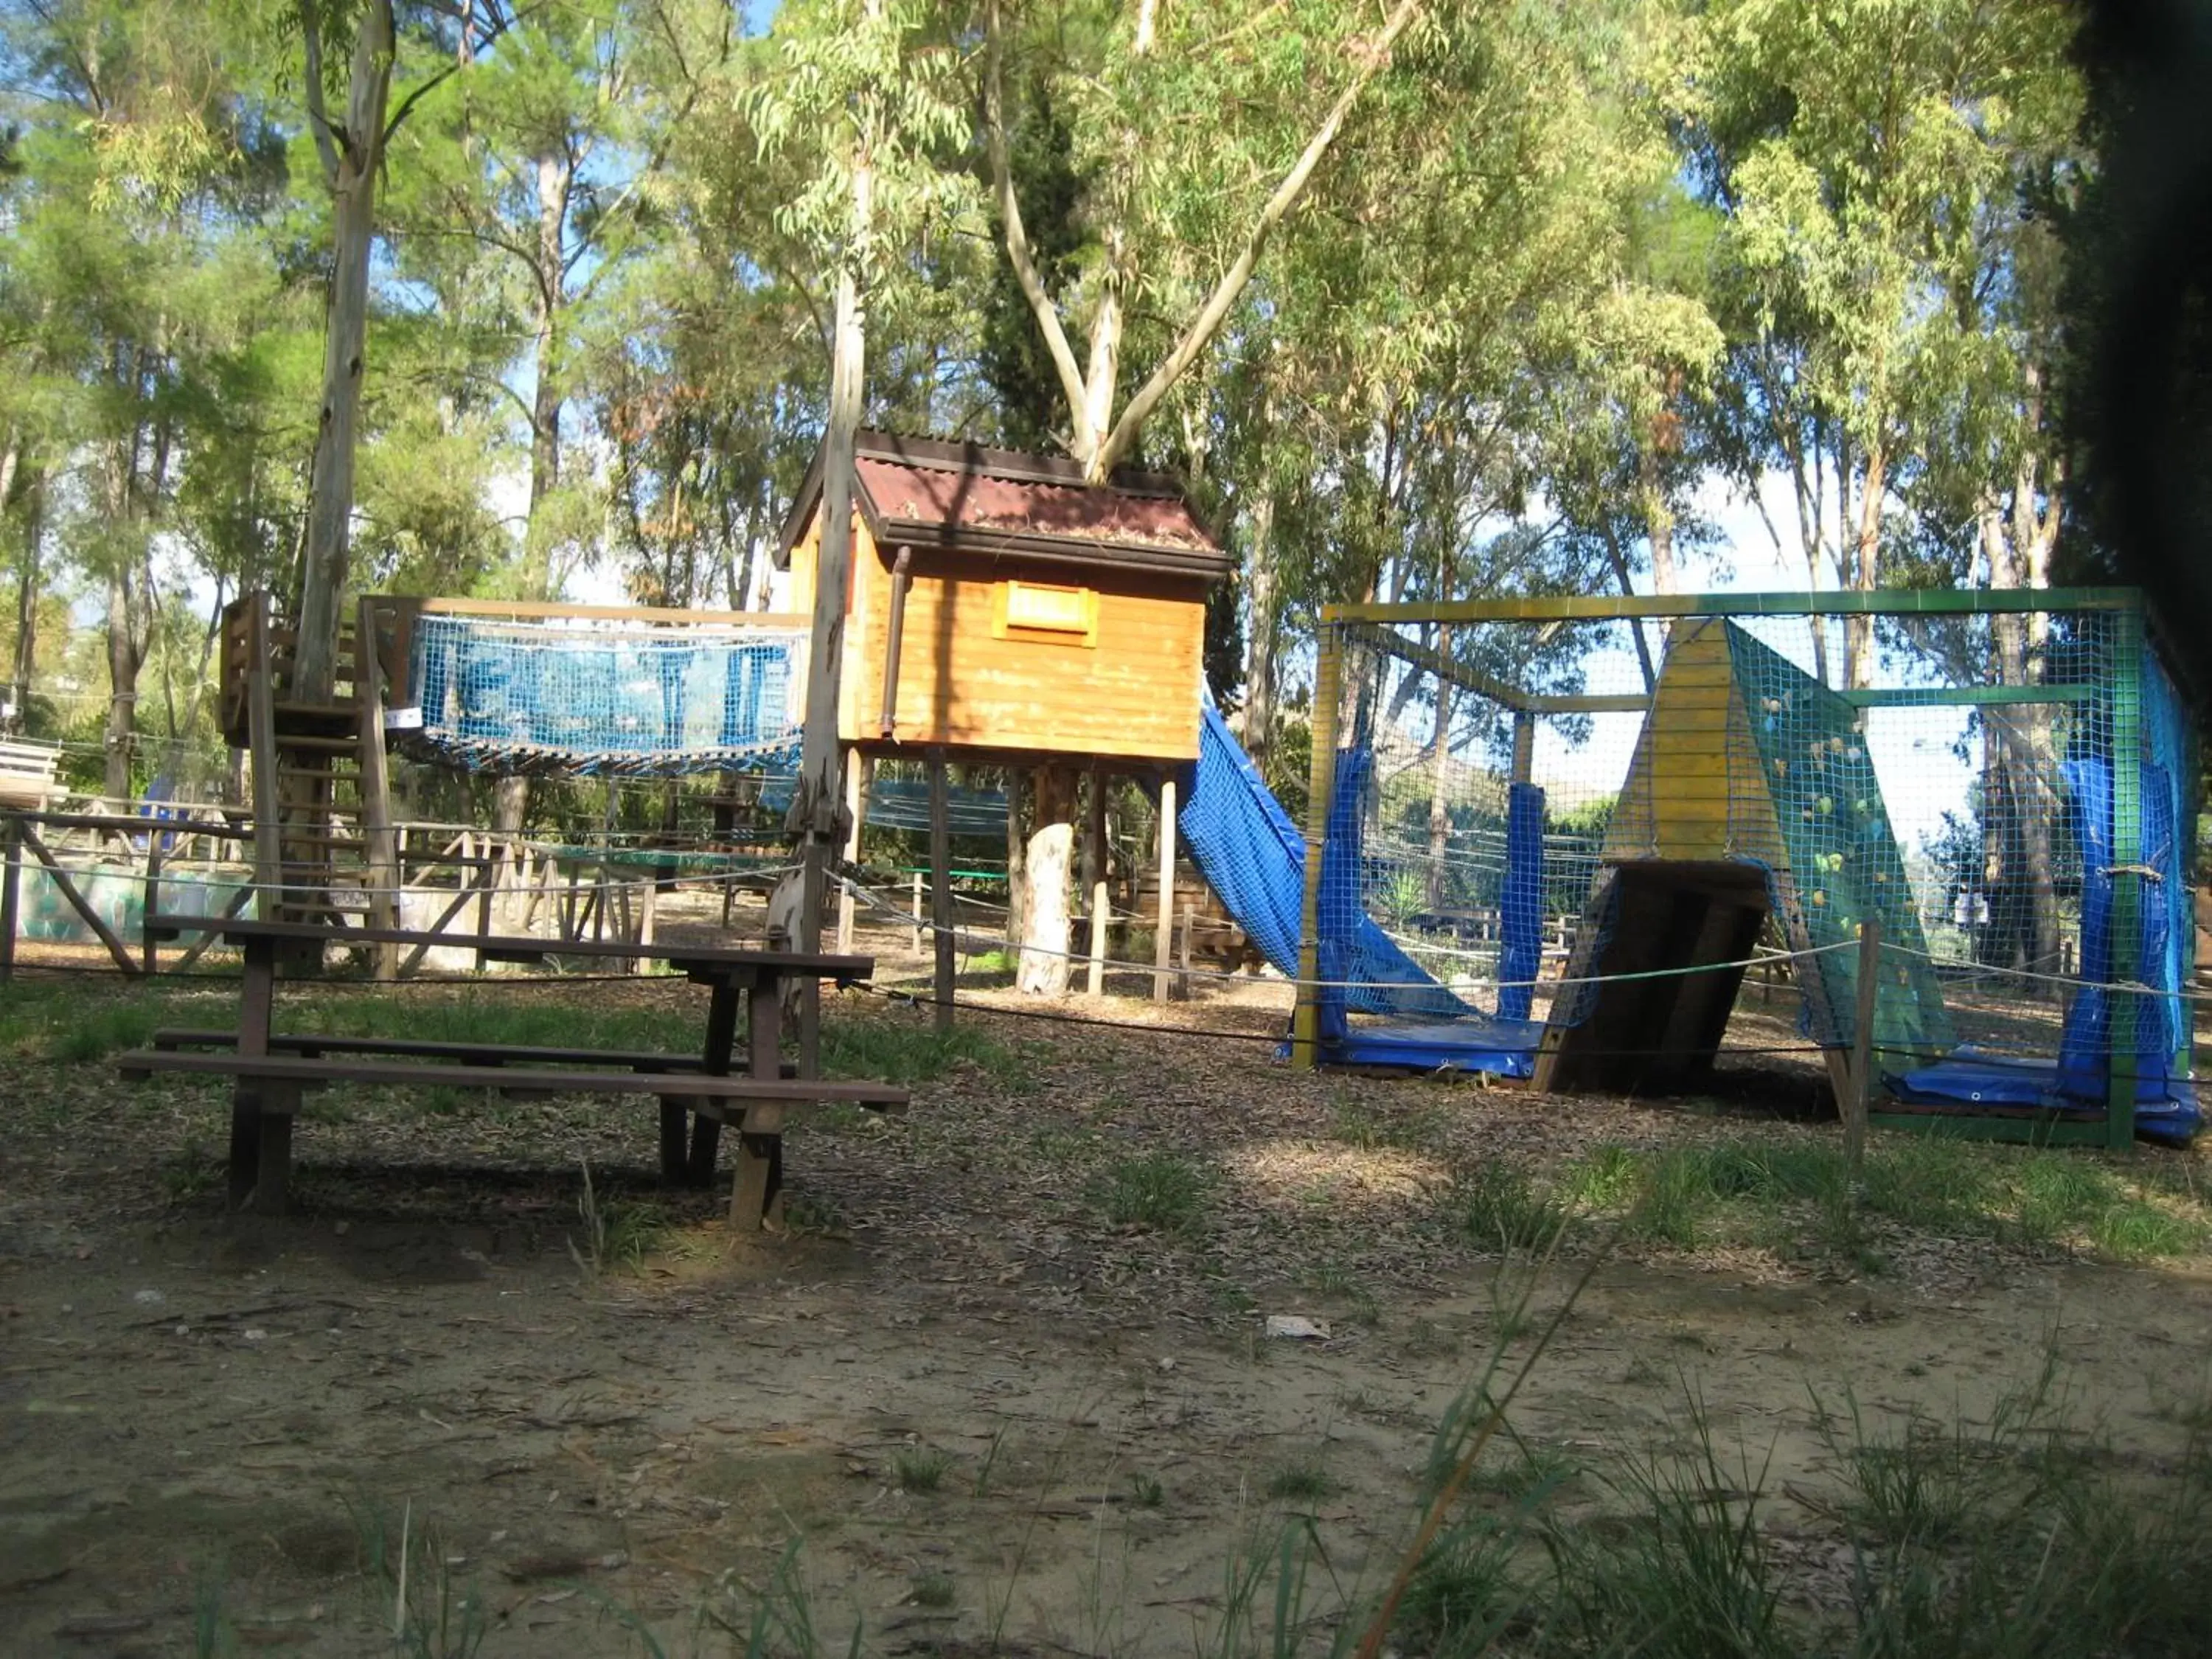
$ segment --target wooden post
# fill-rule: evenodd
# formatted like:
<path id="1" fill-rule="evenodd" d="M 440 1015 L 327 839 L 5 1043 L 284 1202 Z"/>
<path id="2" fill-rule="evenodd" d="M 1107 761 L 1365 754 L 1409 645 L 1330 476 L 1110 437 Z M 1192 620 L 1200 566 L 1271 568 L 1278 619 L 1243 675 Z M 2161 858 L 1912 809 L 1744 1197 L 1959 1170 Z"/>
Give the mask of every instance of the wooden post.
<path id="1" fill-rule="evenodd" d="M 20 836 L 21 819 L 11 812 L 0 820 L 0 851 L 4 851 L 4 870 L 0 870 L 0 984 L 12 980 L 19 916 L 21 854 Z"/>
<path id="2" fill-rule="evenodd" d="M 282 850 L 272 665 L 269 646 L 268 599 L 260 593 L 249 623 L 252 639 L 248 679 L 248 718 L 252 783 L 258 917 L 264 921 L 281 919 Z"/>
<path id="3" fill-rule="evenodd" d="M 1321 619 L 1313 699 L 1310 796 L 1304 841 L 1304 869 L 1291 1062 L 1296 1069 L 1311 1069 L 1318 1064 L 1321 1011 L 1317 983 L 1320 978 L 1319 927 L 1321 881 L 1327 820 L 1334 783 L 1341 664 L 1338 630 L 1326 608 Z"/>
<path id="4" fill-rule="evenodd" d="M 911 879 L 911 913 L 914 918 L 911 932 L 910 951 L 917 957 L 923 956 L 926 926 L 926 914 L 924 910 L 924 877 L 921 872 L 915 872 Z"/>
<path id="5" fill-rule="evenodd" d="M 1173 775 L 1162 777 L 1159 792 L 1158 854 L 1158 890 L 1157 904 L 1153 1001 L 1164 1004 L 1170 999 L 1173 941 L 1175 875 L 1176 846 L 1176 784 Z"/>
<path id="6" fill-rule="evenodd" d="M 153 918 L 158 915 L 163 837 L 158 828 L 149 830 L 147 864 L 142 908 L 142 945 L 143 972 L 149 976 L 159 972 L 159 940 L 150 927 Z"/>
<path id="7" fill-rule="evenodd" d="M 356 681 L 360 717 L 360 783 L 370 904 L 368 920 L 372 927 L 395 928 L 400 926 L 400 847 L 392 824 L 389 775 L 383 722 L 382 659 L 374 600 L 363 597 L 357 608 Z M 397 979 L 398 945 L 387 942 L 374 948 L 374 971 L 377 980 L 389 981 Z"/>
<path id="8" fill-rule="evenodd" d="M 1874 1092 L 1875 1043 L 1874 1037 L 1881 960 L 1881 927 L 1878 917 L 1868 915 L 1860 925 L 1850 1095 L 1844 1103 L 1844 1139 L 1848 1176 L 1855 1191 L 1862 1178 L 1868 1120 Z"/>
<path id="9" fill-rule="evenodd" d="M 933 989 L 936 1030 L 949 1032 L 953 1026 L 955 984 L 954 966 L 955 937 L 951 875 L 948 781 L 943 750 L 932 750 L 928 761 L 932 927 L 933 935 Z"/>
<path id="10" fill-rule="evenodd" d="M 1193 935 L 1194 932 L 1195 906 L 1187 901 L 1182 907 L 1180 936 L 1177 947 L 1178 970 L 1174 987 L 1174 994 L 1177 1000 L 1188 1000 L 1191 994 L 1190 967 Z"/>
<path id="11" fill-rule="evenodd" d="M 848 823 L 842 850 L 842 860 L 849 866 L 858 860 L 865 807 L 866 776 L 872 764 L 855 750 L 847 752 L 843 778 L 844 806 Z M 839 881 L 836 950 L 842 954 L 852 952 L 856 901 L 848 882 Z"/>
<path id="12" fill-rule="evenodd" d="M 1106 779 L 1102 769 L 1093 766 L 1090 779 L 1090 797 L 1086 823 L 1085 855 L 1090 886 L 1090 926 L 1087 993 L 1093 999 L 1102 998 L 1109 910 L 1109 874 L 1106 834 Z"/>

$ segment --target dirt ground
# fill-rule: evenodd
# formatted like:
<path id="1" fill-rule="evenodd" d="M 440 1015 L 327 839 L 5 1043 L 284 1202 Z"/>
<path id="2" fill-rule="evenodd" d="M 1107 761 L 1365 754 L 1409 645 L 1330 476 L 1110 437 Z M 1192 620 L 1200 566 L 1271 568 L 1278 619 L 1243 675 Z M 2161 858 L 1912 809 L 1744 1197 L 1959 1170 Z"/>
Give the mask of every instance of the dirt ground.
<path id="1" fill-rule="evenodd" d="M 205 1149 L 221 1146 L 225 1107 L 216 1088 L 125 1086 L 107 1062 L 0 1054 L 0 1651 L 122 1655 L 254 1649 L 318 1655 L 390 1652 L 400 1536 L 411 1540 L 410 1607 L 480 1597 L 490 1655 L 741 1650 L 710 1616 L 739 1624 L 787 1551 L 828 1648 L 860 1623 L 866 1652 L 1156 1653 L 1213 1644 L 1229 1572 L 1289 1508 L 1314 1515 L 1338 1581 L 1373 1583 L 1395 1559 L 1437 1419 L 1499 1340 L 1528 1347 L 1509 1312 L 1527 1273 L 1539 1313 L 1558 1305 L 1588 1257 L 1520 1266 L 1445 1223 L 1441 1200 L 1457 1175 L 1507 1151 L 1662 1143 L 1712 1133 L 1712 1119 L 1674 1109 L 1399 1079 L 1295 1077 L 1273 1060 L 1266 992 L 1171 1007 L 1112 1004 L 1115 1017 L 1222 1026 L 1219 1040 L 970 1015 L 995 1047 L 916 1085 L 911 1117 L 795 1135 L 787 1160 L 798 1231 L 732 1240 L 710 1196 L 654 1194 L 650 1112 L 574 1100 L 490 1111 L 319 1107 L 299 1133 L 298 1212 L 279 1221 L 225 1217 Z M 2066 1251 L 1896 1239 L 1879 1278 L 1768 1249 L 1606 1256 L 1535 1369 L 1511 1421 L 1524 1445 L 1594 1465 L 1680 1439 L 1693 1406 L 1777 1496 L 1768 1519 L 1798 1594 L 1817 1600 L 1846 1571 L 1819 1516 L 1830 1466 L 1817 1406 L 1975 1420 L 2057 1355 L 2079 1419 L 2148 1463 L 2171 1453 L 2212 1378 L 2212 1264 L 2108 1267 Z M 1208 1171 L 1201 1214 L 1180 1231 L 1112 1223 L 1097 1194 L 1121 1160 L 1169 1148 Z M 602 1214 L 652 1215 L 632 1261 L 580 1261 L 584 1158 Z M 684 1000 L 688 987 L 518 988 L 507 996 Z M 926 1015 L 848 994 L 831 1018 L 919 1030 Z M 1346 1117 L 1424 1120 L 1426 1140 L 1344 1134 Z M 1267 1315 L 1310 1318 L 1323 1340 L 1268 1339 Z M 1834 1126 L 1768 1121 L 1760 1133 L 1832 1137 Z M 1785 1072 L 1749 1089 L 1810 1093 Z"/>

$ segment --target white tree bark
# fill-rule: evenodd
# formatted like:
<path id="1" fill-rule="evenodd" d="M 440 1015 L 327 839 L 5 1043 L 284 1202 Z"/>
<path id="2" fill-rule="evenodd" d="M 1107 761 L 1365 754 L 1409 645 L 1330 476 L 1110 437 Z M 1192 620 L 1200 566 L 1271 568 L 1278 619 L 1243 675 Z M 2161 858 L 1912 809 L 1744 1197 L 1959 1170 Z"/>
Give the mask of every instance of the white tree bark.
<path id="1" fill-rule="evenodd" d="M 832 368 L 800 771 L 787 825 L 799 839 L 801 900 L 797 933 L 799 950 L 820 951 L 829 863 L 843 837 L 839 705 L 847 597 L 852 574 L 853 514 L 856 436 L 862 410 L 866 336 L 859 267 L 872 227 L 874 175 L 870 149 L 877 126 L 870 111 L 862 111 L 852 166 L 851 238 L 838 276 L 833 338 Z M 871 17 L 881 15 L 882 0 L 868 0 Z"/>
<path id="2" fill-rule="evenodd" d="M 1071 981 L 1073 938 L 1070 901 L 1075 833 L 1073 774 L 1063 767 L 1040 768 L 1036 775 L 1035 825 L 1027 842 L 1025 905 L 1016 984 L 1024 994 L 1056 997 L 1066 994 Z"/>
<path id="3" fill-rule="evenodd" d="M 986 10 L 987 52 L 985 127 L 993 188 L 1010 266 L 1039 326 L 1066 399 L 1071 419 L 1070 452 L 1085 466 L 1086 482 L 1102 483 L 1133 448 L 1146 419 L 1213 340 L 1244 289 L 1273 232 L 1303 198 L 1315 173 L 1368 84 L 1388 62 L 1398 40 L 1422 9 L 1423 0 L 1399 0 L 1378 33 L 1361 46 L 1359 66 L 1302 152 L 1259 212 L 1245 240 L 1171 351 L 1110 424 L 1121 324 L 1117 283 L 1127 266 L 1127 225 L 1111 226 L 1106 233 L 1109 265 L 1114 267 L 1091 336 L 1091 374 L 1078 365 L 1054 301 L 1044 287 L 1024 232 L 1011 178 L 1004 108 L 1000 8 L 992 0 Z M 1149 3 L 1140 12 L 1138 52 L 1151 50 L 1154 10 Z"/>
<path id="4" fill-rule="evenodd" d="M 356 33 L 346 117 L 342 128 L 330 123 L 324 107 L 320 36 L 313 7 L 301 7 L 307 40 L 307 91 L 311 125 L 332 198 L 333 271 L 328 304 L 322 392 L 312 474 L 294 684 L 295 695 L 307 701 L 325 701 L 332 694 L 343 595 L 349 578 L 350 518 L 354 503 L 357 429 L 365 356 L 375 185 L 381 164 L 395 40 L 392 0 L 366 0 Z"/>

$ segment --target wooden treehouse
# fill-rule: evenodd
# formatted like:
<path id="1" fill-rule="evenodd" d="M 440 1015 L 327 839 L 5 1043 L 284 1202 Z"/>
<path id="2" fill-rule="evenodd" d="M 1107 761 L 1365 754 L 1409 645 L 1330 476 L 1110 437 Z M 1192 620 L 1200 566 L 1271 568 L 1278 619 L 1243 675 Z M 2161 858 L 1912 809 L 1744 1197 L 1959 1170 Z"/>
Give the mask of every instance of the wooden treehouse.
<path id="1" fill-rule="evenodd" d="M 1103 909 L 1103 787 L 1109 775 L 1134 776 L 1158 792 L 1163 868 L 1173 868 L 1176 781 L 1199 753 L 1206 612 L 1209 592 L 1232 564 L 1170 478 L 1127 471 L 1091 487 L 1069 459 L 866 431 L 859 436 L 854 507 L 854 552 L 840 679 L 839 739 L 862 763 L 845 767 L 848 808 L 858 826 L 869 762 L 903 756 L 1034 771 L 1035 821 L 1042 829 L 1071 823 L 1077 773 L 1092 775 L 1085 853 L 1095 913 Z M 790 611 L 811 613 L 816 591 L 824 458 L 817 451 L 784 526 L 776 563 L 791 575 Z M 1070 850 L 1066 835 L 1034 840 L 1030 856 L 1041 884 L 1054 887 Z M 1164 969 L 1173 910 L 1162 902 L 1158 951 Z M 1103 935 L 1093 924 L 1093 984 Z"/>
<path id="2" fill-rule="evenodd" d="M 942 747 L 951 758 L 1012 765 L 1082 761 L 1137 774 L 1197 758 L 1205 613 L 1209 587 L 1230 570 L 1230 559 L 1199 524 L 1172 481 L 1150 475 L 1117 474 L 1109 485 L 1085 488 L 1074 462 L 965 444 L 862 433 L 855 483 L 854 566 L 841 682 L 840 739 L 866 755 L 915 754 Z M 813 605 L 823 471 L 818 453 L 787 521 L 776 562 L 792 574 L 791 610 L 805 615 Z"/>

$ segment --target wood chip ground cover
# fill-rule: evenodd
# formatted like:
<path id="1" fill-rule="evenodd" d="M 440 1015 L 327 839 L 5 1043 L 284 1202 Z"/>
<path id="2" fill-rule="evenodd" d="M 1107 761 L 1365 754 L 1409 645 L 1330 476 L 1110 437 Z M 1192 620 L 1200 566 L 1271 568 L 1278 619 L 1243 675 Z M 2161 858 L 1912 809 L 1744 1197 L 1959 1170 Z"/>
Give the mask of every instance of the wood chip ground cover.
<path id="1" fill-rule="evenodd" d="M 1224 1571 L 1285 1507 L 1310 1509 L 1344 1582 L 1374 1583 L 1403 1541 L 1436 1419 L 1514 1318 L 1515 1286 L 1531 1271 L 1540 1313 L 1595 1255 L 1595 1273 L 1513 1414 L 1520 1443 L 1577 1468 L 1681 1440 L 1693 1398 L 1710 1431 L 1770 1468 L 1768 1528 L 1796 1605 L 1838 1597 L 1833 1457 L 1812 1401 L 1850 1395 L 1882 1419 L 1982 1413 L 2056 1353 L 2086 1418 L 2154 1475 L 2194 1420 L 2212 1323 L 2195 1153 L 2117 1159 L 1966 1149 L 1954 1164 L 1897 1164 L 1908 1195 L 1843 1229 L 1820 1194 L 1834 1126 L 1804 1117 L 1808 1074 L 1773 1057 L 1727 1073 L 1702 1103 L 1564 1100 L 1433 1079 L 1295 1075 L 1275 1062 L 1267 990 L 1108 1008 L 1131 1024 L 1216 1025 L 1218 1040 L 970 1012 L 949 1049 L 928 1045 L 927 1012 L 853 994 L 832 1003 L 833 1056 L 914 1066 L 915 1110 L 902 1123 L 856 1118 L 793 1137 L 789 1237 L 730 1240 L 716 1195 L 658 1190 L 649 1109 L 332 1090 L 299 1132 L 298 1214 L 273 1224 L 222 1213 L 222 1091 L 207 1085 L 122 1085 L 94 1046 L 167 1024 L 224 1024 L 225 990 L 31 978 L 0 1013 L 0 1650 L 189 1652 L 196 1621 L 254 1646 L 322 1655 L 384 1650 L 401 1530 L 417 1553 L 411 1597 L 479 1598 L 490 1653 L 596 1652 L 728 1650 L 702 1613 L 738 1618 L 797 1535 L 811 1607 L 835 1647 L 858 1620 L 869 1651 L 1161 1652 L 1214 1644 L 1226 1616 Z M 701 1007 L 688 986 L 641 983 L 287 993 L 289 1009 L 330 1029 L 448 1029 L 503 998 L 595 1039 L 691 1043 Z M 2113 1261 L 2081 1218 L 2137 1212 L 2170 1219 L 2145 1261 Z M 1685 1228 L 1651 1226 L 1638 1196 L 1661 1167 L 1698 1175 Z M 1498 1248 L 1500 1215 L 1568 1222 L 1548 1269 Z M 1326 1340 L 1267 1341 L 1268 1314 L 1303 1316 Z"/>

